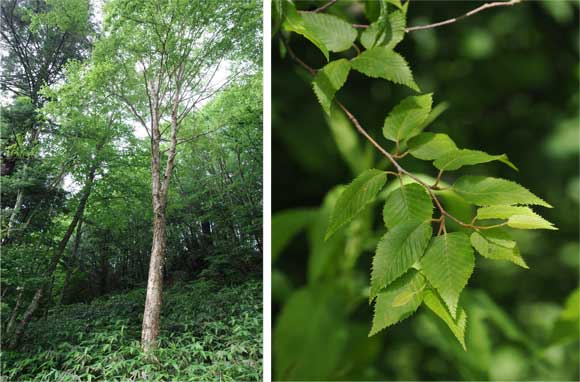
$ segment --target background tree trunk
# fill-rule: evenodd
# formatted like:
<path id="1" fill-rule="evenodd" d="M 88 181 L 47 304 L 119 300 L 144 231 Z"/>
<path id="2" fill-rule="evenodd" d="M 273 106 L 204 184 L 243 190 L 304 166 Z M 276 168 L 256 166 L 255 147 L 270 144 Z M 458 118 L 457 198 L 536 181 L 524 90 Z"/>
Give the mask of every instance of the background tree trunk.
<path id="1" fill-rule="evenodd" d="M 14 308 L 10 319 L 6 328 L 6 333 L 11 333 L 12 331 L 17 318 L 19 309 L 22 301 L 22 296 L 24 291 L 24 287 L 18 287 L 19 292 L 17 298 L 16 303 Z"/>
<path id="2" fill-rule="evenodd" d="M 70 259 L 67 265 L 66 270 L 65 278 L 63 284 L 59 297 L 57 304 L 60 305 L 63 303 L 64 297 L 70 281 L 71 276 L 77 261 L 78 252 L 79 250 L 82 233 L 82 227 L 83 221 L 82 216 L 79 220 L 77 228 L 72 252 L 71 253 Z"/>
<path id="3" fill-rule="evenodd" d="M 37 310 L 40 304 L 40 301 L 46 290 L 50 285 L 54 273 L 70 239 L 76 227 L 84 212 L 85 207 L 91 192 L 97 166 L 96 162 L 91 168 L 88 174 L 76 212 L 68 228 L 60 242 L 52 257 L 49 265 L 45 274 L 45 280 L 37 290 L 23 317 L 10 340 L 9 348 L 16 348 L 25 330 L 33 315 Z M 11 333 L 7 333 L 9 337 Z"/>

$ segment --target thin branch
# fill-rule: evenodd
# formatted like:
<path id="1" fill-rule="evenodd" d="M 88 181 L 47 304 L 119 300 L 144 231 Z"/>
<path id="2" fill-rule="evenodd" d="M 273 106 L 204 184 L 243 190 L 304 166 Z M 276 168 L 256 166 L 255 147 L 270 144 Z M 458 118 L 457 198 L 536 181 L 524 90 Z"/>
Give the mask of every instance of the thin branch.
<path id="1" fill-rule="evenodd" d="M 469 17 L 486 9 L 503 6 L 513 6 L 523 1 L 521 0 L 512 0 L 508 1 L 499 1 L 485 4 L 466 13 L 460 16 L 439 22 L 431 24 L 412 27 L 406 28 L 405 31 L 407 33 L 415 31 L 422 30 L 430 29 L 454 23 L 463 19 Z M 365 29 L 370 26 L 366 24 L 350 24 L 354 28 L 361 29 Z"/>
<path id="2" fill-rule="evenodd" d="M 458 17 L 435 23 L 426 25 L 418 26 L 407 28 L 404 30 L 408 33 L 414 31 L 421 30 L 430 29 L 454 23 L 458 21 L 471 16 L 484 10 L 491 8 L 503 6 L 512 6 L 518 4 L 523 0 L 511 0 L 509 1 L 500 1 L 488 3 L 485 4 L 468 12 L 465 14 Z"/>
<path id="3" fill-rule="evenodd" d="M 448 217 L 461 226 L 464 227 L 476 230 L 493 228 L 504 224 L 493 226 L 477 226 L 473 224 L 466 223 L 458 219 L 445 210 L 438 198 L 435 194 L 433 188 L 413 174 L 404 169 L 397 161 L 394 155 L 385 150 L 379 143 L 374 140 L 362 126 L 355 116 L 341 103 L 335 98 L 334 101 L 340 109 L 344 112 L 347 117 L 355 127 L 358 132 L 362 135 L 382 154 L 388 159 L 397 170 L 399 174 L 399 180 L 402 182 L 401 176 L 404 174 L 425 188 L 428 193 L 443 217 Z M 316 71 L 301 60 L 288 48 L 289 55 L 309 72 L 314 75 Z M 446 230 L 443 225 L 443 230 L 446 235 Z"/>
<path id="4" fill-rule="evenodd" d="M 205 136 L 223 129 L 226 126 L 222 126 L 217 128 L 216 128 L 193 136 L 188 138 L 179 140 L 177 143 L 177 145 L 188 142 L 194 141 L 199 138 Z"/>
<path id="5" fill-rule="evenodd" d="M 310 13 L 317 13 L 322 12 L 331 6 L 335 4 L 338 0 L 330 0 L 329 2 L 316 9 L 312 11 L 307 11 Z"/>
<path id="6" fill-rule="evenodd" d="M 298 58 L 294 52 L 290 47 L 285 39 L 280 38 L 281 41 L 285 47 L 288 53 L 291 58 L 305 69 L 312 75 L 316 75 L 316 70 L 311 67 L 305 63 L 299 58 Z"/>

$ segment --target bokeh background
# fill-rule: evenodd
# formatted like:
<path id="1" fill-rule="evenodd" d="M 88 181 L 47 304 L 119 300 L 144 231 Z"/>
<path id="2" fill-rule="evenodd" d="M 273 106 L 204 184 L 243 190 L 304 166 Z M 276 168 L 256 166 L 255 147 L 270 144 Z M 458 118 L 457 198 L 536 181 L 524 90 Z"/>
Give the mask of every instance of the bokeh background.
<path id="1" fill-rule="evenodd" d="M 578 305 L 579 255 L 579 9 L 576 1 L 529 1 L 514 6 L 491 9 L 448 26 L 410 33 L 396 49 L 406 58 L 414 72 L 415 79 L 424 92 L 434 92 L 434 103 L 447 102 L 450 108 L 427 130 L 446 133 L 461 147 L 508 154 L 521 171 L 517 173 L 499 163 L 468 167 L 443 177 L 449 183 L 462 174 L 480 174 L 511 179 L 529 188 L 555 207 L 539 211 L 546 218 L 556 224 L 558 231 L 524 231 L 516 236 L 529 271 L 506 262 L 489 261 L 477 255 L 476 269 L 468 284 L 471 304 L 468 308 L 467 353 L 460 348 L 447 330 L 422 308 L 415 315 L 367 340 L 372 314 L 371 306 L 355 299 L 335 300 L 367 287 L 371 258 L 380 231 L 380 206 L 374 207 L 374 234 L 364 238 L 351 268 L 328 265 L 343 262 L 353 241 L 347 238 L 344 247 L 329 249 L 314 238 L 326 212 L 321 206 L 327 193 L 340 184 L 349 183 L 365 163 L 380 165 L 380 158 L 339 119 L 327 120 L 311 89 L 309 75 L 286 55 L 276 34 L 272 39 L 272 195 L 274 259 L 273 276 L 274 376 L 279 379 L 416 380 L 579 380 Z M 387 112 L 411 91 L 386 81 L 369 79 L 351 70 L 348 80 L 337 96 L 382 144 L 381 129 Z M 483 3 L 469 1 L 412 1 L 408 13 L 408 26 L 420 25 L 455 17 Z M 308 41 L 294 34 L 289 43 L 298 56 L 317 69 L 325 65 L 323 55 Z M 326 12 L 365 24 L 364 9 L 359 3 L 340 1 Z M 437 175 L 431 165 L 405 158 L 404 167 L 418 173 Z M 306 365 L 311 371 L 280 372 L 281 365 Z M 323 3 L 303 1 L 296 6 L 301 9 L 313 9 Z M 331 251 L 321 272 L 319 252 Z M 366 157 L 353 164 L 351 152 Z"/>

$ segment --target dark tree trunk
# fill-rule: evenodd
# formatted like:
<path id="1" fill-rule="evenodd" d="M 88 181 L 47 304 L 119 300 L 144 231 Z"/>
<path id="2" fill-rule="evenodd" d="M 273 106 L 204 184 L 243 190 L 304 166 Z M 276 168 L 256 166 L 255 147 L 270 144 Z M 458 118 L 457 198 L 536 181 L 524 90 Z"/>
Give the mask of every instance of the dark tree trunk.
<path id="1" fill-rule="evenodd" d="M 85 207 L 91 192 L 97 166 L 96 162 L 91 168 L 88 174 L 76 212 L 68 228 L 55 251 L 52 257 L 44 277 L 45 282 L 38 288 L 24 315 L 14 333 L 9 344 L 9 348 L 16 348 L 32 317 L 40 305 L 40 301 L 46 290 L 50 286 L 50 282 L 69 241 L 76 227 L 84 212 Z"/>
<path id="2" fill-rule="evenodd" d="M 57 304 L 60 305 L 63 303 L 64 297 L 73 272 L 76 265 L 81 238 L 82 234 L 81 233 L 83 221 L 82 216 L 79 220 L 75 236 L 73 247 L 69 261 L 66 267 L 66 272 L 65 277 L 61 291 L 59 297 Z"/>
<path id="3" fill-rule="evenodd" d="M 13 328 L 17 318 L 19 309 L 21 305 L 23 292 L 24 292 L 24 287 L 18 287 L 18 293 L 16 303 L 14 308 L 10 319 L 6 328 L 6 333 L 11 333 L 13 330 Z"/>

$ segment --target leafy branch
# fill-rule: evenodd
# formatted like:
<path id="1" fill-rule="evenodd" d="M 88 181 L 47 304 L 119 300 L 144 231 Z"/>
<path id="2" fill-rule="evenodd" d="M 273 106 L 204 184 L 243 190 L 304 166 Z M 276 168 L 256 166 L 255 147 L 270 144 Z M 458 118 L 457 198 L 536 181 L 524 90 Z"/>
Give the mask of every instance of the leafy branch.
<path id="1" fill-rule="evenodd" d="M 336 201 L 326 234 L 326 240 L 353 220 L 374 201 L 390 175 L 399 178 L 400 187 L 388 194 L 383 210 L 383 218 L 387 232 L 379 242 L 373 260 L 369 297 L 370 302 L 376 302 L 373 323 L 369 336 L 410 316 L 423 303 L 446 323 L 465 349 L 464 335 L 467 317 L 458 299 L 473 271 L 475 264 L 474 250 L 486 258 L 510 261 L 527 269 L 515 242 L 504 228 L 527 229 L 556 229 L 552 224 L 535 213 L 528 205 L 552 206 L 517 183 L 504 179 L 476 176 L 462 176 L 446 189 L 466 204 L 478 208 L 470 222 L 463 221 L 450 213 L 444 206 L 437 192 L 443 190 L 439 185 L 445 172 L 457 170 L 463 167 L 497 161 L 518 170 L 505 154 L 491 155 L 482 151 L 458 148 L 447 134 L 423 132 L 445 109 L 444 105 L 432 106 L 433 97 L 431 93 L 407 97 L 394 107 L 385 119 L 382 136 L 396 145 L 391 153 L 372 137 L 348 108 L 335 97 L 346 82 L 350 71 L 355 70 L 371 78 L 381 78 L 420 92 L 407 60 L 394 50 L 409 31 L 432 28 L 454 22 L 489 8 L 517 4 L 519 0 L 486 4 L 454 19 L 419 27 L 406 28 L 406 18 L 409 2 L 402 3 L 398 0 L 381 0 L 377 12 L 367 15 L 371 21 L 360 34 L 349 21 L 321 12 L 337 2 L 332 1 L 312 12 L 297 11 L 292 1 L 284 1 L 278 8 L 284 16 L 282 26 L 286 31 L 302 35 L 318 48 L 329 62 L 320 69 L 315 69 L 303 61 L 291 48 L 287 38 L 280 38 L 289 57 L 314 77 L 312 84 L 314 92 L 324 112 L 329 115 L 341 110 L 359 133 L 387 159 L 395 171 L 365 170 L 348 185 Z M 400 161 L 408 155 L 432 162 L 438 173 L 432 185 L 403 167 Z M 355 47 L 355 58 L 330 60 L 330 52 L 343 52 Z M 458 232 L 447 232 L 447 220 L 459 225 Z M 440 214 L 433 219 L 433 204 Z M 434 238 L 432 224 L 438 224 L 438 229 Z M 354 42 L 358 39 L 363 47 L 363 52 Z M 411 183 L 405 184 L 403 178 L 411 179 Z M 478 223 L 490 220 L 489 224 Z"/>
<path id="2" fill-rule="evenodd" d="M 400 177 L 404 175 L 412 179 L 424 187 L 440 212 L 441 216 L 439 220 L 442 226 L 444 226 L 446 216 L 461 226 L 475 230 L 496 228 L 502 226 L 507 225 L 507 223 L 503 223 L 496 225 L 488 226 L 474 225 L 473 222 L 469 223 L 465 223 L 451 214 L 444 208 L 434 191 L 438 189 L 438 184 L 444 171 L 440 170 L 435 182 L 432 186 L 427 184 L 415 175 L 404 168 L 398 163 L 397 159 L 403 158 L 406 154 L 391 154 L 378 143 L 362 126 L 356 117 L 339 101 L 335 97 L 334 101 L 339 108 L 344 112 L 347 117 L 355 127 L 357 131 L 379 151 L 383 155 L 384 155 L 397 170 L 397 172 L 388 172 L 391 174 Z M 316 75 L 317 70 L 311 67 L 298 57 L 289 45 L 287 40 L 282 40 L 290 57 L 297 63 L 305 69 L 312 75 Z"/>

